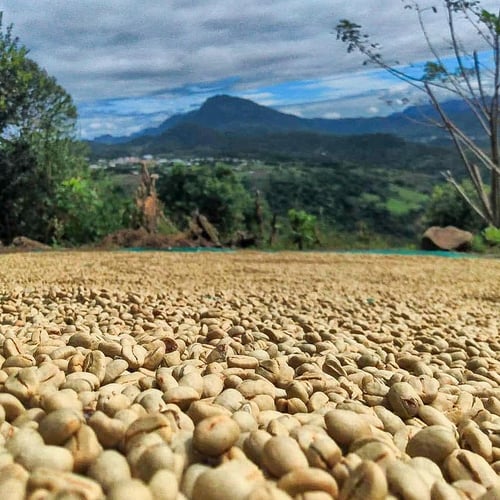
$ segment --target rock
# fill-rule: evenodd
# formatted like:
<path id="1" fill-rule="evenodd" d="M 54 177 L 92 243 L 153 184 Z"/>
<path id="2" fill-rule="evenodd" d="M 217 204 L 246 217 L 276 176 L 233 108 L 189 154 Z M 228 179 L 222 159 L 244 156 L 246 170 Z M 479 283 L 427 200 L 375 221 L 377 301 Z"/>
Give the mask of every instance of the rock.
<path id="1" fill-rule="evenodd" d="M 470 249 L 473 237 L 473 234 L 467 231 L 462 230 L 452 226 L 443 227 L 433 226 L 426 230 L 422 238 L 421 247 L 425 250 L 448 250 L 465 251 Z"/>
<path id="2" fill-rule="evenodd" d="M 192 239 L 201 241 L 201 246 L 205 246 L 202 242 L 207 242 L 209 247 L 210 246 L 222 247 L 221 243 L 219 239 L 219 235 L 217 230 L 209 221 L 207 217 L 197 211 L 192 214 L 192 217 L 189 223 L 189 229 Z"/>
<path id="3" fill-rule="evenodd" d="M 23 236 L 17 236 L 12 241 L 11 246 L 17 249 L 30 251 L 37 250 L 46 250 L 50 249 L 50 246 Z"/>

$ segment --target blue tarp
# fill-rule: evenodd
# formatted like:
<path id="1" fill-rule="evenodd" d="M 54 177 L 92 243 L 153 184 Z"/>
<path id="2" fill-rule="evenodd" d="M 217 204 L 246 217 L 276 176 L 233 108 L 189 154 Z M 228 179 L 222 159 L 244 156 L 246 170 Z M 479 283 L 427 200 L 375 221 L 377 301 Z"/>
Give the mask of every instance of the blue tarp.
<path id="1" fill-rule="evenodd" d="M 373 249 L 369 250 L 311 250 L 303 252 L 305 253 L 329 253 L 348 254 L 371 255 L 382 255 L 419 256 L 457 258 L 476 258 L 481 256 L 467 253 L 448 251 L 431 251 L 402 249 Z M 121 251 L 130 252 L 168 252 L 191 253 L 205 252 L 228 253 L 232 253 L 237 252 L 237 250 L 226 248 L 192 247 L 175 247 L 163 249 L 134 247 L 121 249 Z M 263 250 L 267 253 L 278 253 L 283 252 L 280 250 Z M 300 252 L 297 250 L 284 250 L 287 252 Z"/>
<path id="2" fill-rule="evenodd" d="M 340 251 L 337 253 L 362 254 L 387 255 L 416 256 L 432 256 L 452 258 L 476 258 L 479 256 L 462 252 L 444 251 L 432 251 L 420 250 L 398 249 L 374 249 L 372 250 L 354 250 Z"/>

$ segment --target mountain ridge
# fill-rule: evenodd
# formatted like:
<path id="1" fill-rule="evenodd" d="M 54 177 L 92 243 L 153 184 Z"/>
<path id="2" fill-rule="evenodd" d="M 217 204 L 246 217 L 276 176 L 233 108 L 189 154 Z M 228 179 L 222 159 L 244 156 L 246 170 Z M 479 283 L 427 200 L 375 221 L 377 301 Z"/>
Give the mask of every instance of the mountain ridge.
<path id="1" fill-rule="evenodd" d="M 324 134 L 349 135 L 357 135 L 377 133 L 390 133 L 406 139 L 421 142 L 430 142 L 438 137 L 445 138 L 446 134 L 427 124 L 418 121 L 438 117 L 430 104 L 407 107 L 404 111 L 394 113 L 386 117 L 350 118 L 327 119 L 323 118 L 304 118 L 255 103 L 251 100 L 222 94 L 208 98 L 198 109 L 183 113 L 173 115 L 156 127 L 149 127 L 128 136 L 115 137 L 108 135 L 100 136 L 88 142 L 109 145 L 125 144 L 146 137 L 157 137 L 181 124 L 192 123 L 203 127 L 225 132 L 237 133 L 241 135 L 250 135 L 274 132 L 312 132 Z M 470 114 L 462 101 L 445 101 L 442 106 L 459 125 L 465 126 L 467 133 L 474 134 L 478 132 L 470 122 Z"/>

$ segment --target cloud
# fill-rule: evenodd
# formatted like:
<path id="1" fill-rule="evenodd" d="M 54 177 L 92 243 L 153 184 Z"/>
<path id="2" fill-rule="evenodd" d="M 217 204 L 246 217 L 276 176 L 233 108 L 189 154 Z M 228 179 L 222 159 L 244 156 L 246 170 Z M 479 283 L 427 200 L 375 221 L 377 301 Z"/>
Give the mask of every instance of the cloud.
<path id="1" fill-rule="evenodd" d="M 198 103 L 201 97 L 223 92 L 239 95 L 257 95 L 263 104 L 292 105 L 315 93 L 314 100 L 352 99 L 364 84 L 363 92 L 384 92 L 380 87 L 394 88 L 390 83 L 377 84 L 367 71 L 360 71 L 363 57 L 348 53 L 332 32 L 339 19 L 348 18 L 360 23 L 381 43 L 385 54 L 396 57 L 402 64 L 425 59 L 430 56 L 414 18 L 414 12 L 403 9 L 401 0 L 352 0 L 348 2 L 327 0 L 167 0 L 23 0 L 0 0 L 0 10 L 4 11 L 5 23 L 15 23 L 15 33 L 31 51 L 31 57 L 53 74 L 74 97 L 84 118 L 91 108 L 100 109 L 103 101 L 110 99 L 128 109 L 135 103 L 135 111 L 140 114 L 139 104 L 150 110 L 150 99 L 156 96 L 155 102 L 165 114 L 185 106 L 184 110 Z M 426 11 L 430 32 L 439 47 L 446 47 L 447 42 L 442 32 L 442 17 Z M 459 32 L 466 41 L 476 38 L 474 32 L 460 25 Z M 482 2 L 486 8 L 497 8 L 497 0 Z M 344 83 L 349 79 L 356 83 L 352 93 Z M 435 0 L 422 0 L 425 5 L 435 4 Z M 354 72 L 360 72 L 357 77 L 349 76 Z"/>
<path id="2" fill-rule="evenodd" d="M 331 119 L 338 119 L 342 117 L 341 113 L 333 111 L 331 112 L 324 113 L 322 117 L 324 118 Z"/>

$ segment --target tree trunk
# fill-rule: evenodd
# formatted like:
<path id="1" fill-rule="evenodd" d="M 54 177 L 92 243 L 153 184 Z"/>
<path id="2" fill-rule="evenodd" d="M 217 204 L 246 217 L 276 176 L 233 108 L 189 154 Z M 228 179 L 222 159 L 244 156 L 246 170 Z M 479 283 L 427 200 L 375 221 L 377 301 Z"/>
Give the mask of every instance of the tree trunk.
<path id="1" fill-rule="evenodd" d="M 257 238 L 258 244 L 261 244 L 264 238 L 264 221 L 263 210 L 262 205 L 261 194 L 258 189 L 255 194 L 255 214 L 257 225 Z"/>
<path id="2" fill-rule="evenodd" d="M 490 143 L 491 153 L 491 158 L 492 162 L 496 167 L 500 167 L 500 162 L 498 128 L 498 108 L 499 104 L 498 93 L 493 97 L 493 104 L 490 127 L 491 131 Z M 498 170 L 492 169 L 491 174 L 491 187 L 490 200 L 492 215 L 492 225 L 497 228 L 500 228 L 500 174 Z"/>
<path id="3" fill-rule="evenodd" d="M 493 218 L 492 223 L 496 228 L 500 228 L 500 174 L 495 171 L 491 171 L 491 193 L 490 195 L 492 211 Z"/>

